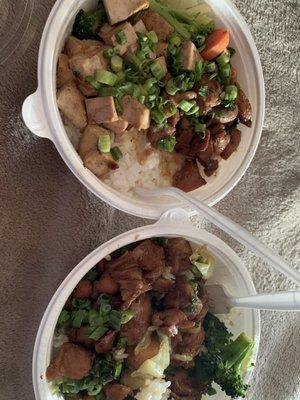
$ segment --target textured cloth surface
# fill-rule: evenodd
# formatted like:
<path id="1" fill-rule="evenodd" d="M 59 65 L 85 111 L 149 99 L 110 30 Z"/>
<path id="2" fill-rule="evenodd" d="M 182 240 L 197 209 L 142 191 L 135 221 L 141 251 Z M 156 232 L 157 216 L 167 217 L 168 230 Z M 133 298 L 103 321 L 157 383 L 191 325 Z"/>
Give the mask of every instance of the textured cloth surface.
<path id="1" fill-rule="evenodd" d="M 1 318 L 0 343 L 0 400 L 34 400 L 31 379 L 31 357 L 36 332 L 43 313 L 53 293 L 69 271 L 86 255 L 97 246 L 122 232 L 149 222 L 122 213 L 109 207 L 90 193 L 78 182 L 65 165 L 51 142 L 34 137 L 25 127 L 20 117 L 21 104 L 26 96 L 36 89 L 36 69 L 38 45 L 43 26 L 52 5 L 53 0 L 41 0 L 36 3 L 30 25 L 20 47 L 1 68 L 0 96 L 0 197 L 0 236 L 1 266 L 0 289 Z M 236 4 L 249 24 L 259 50 L 263 65 L 266 85 L 266 117 L 262 139 L 255 157 L 248 171 L 240 183 L 216 208 L 238 222 L 279 253 L 294 267 L 299 263 L 299 77 L 299 3 L 295 0 L 237 0 Z M 262 337 L 259 357 L 252 381 L 252 388 L 247 396 L 247 400 L 295 400 L 300 398 L 300 314 L 262 312 Z M 277 273 L 225 235 L 217 231 L 215 232 L 237 251 L 250 271 L 258 292 L 293 289 L 294 285 Z"/>

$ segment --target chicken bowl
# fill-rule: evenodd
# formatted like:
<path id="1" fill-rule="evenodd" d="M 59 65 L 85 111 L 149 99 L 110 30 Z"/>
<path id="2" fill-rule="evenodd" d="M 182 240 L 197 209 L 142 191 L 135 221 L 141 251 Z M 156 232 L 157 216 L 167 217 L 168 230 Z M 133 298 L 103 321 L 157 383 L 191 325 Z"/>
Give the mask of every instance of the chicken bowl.
<path id="1" fill-rule="evenodd" d="M 174 186 L 193 193 L 196 198 L 212 205 L 225 196 L 242 177 L 253 157 L 259 141 L 262 128 L 264 111 L 264 89 L 262 72 L 258 54 L 247 26 L 230 1 L 170 0 L 164 2 L 153 0 L 134 1 L 114 2 L 79 1 L 75 3 L 65 0 L 55 4 L 45 28 L 39 54 L 39 86 L 37 92 L 24 101 L 23 116 L 28 127 L 37 135 L 51 139 L 73 173 L 96 195 L 121 210 L 144 217 L 157 218 L 171 205 L 178 205 L 167 198 L 158 198 L 145 201 L 135 195 L 135 187 L 148 188 Z"/>
<path id="2" fill-rule="evenodd" d="M 172 209 L 163 215 L 157 223 L 125 233 L 101 246 L 84 259 L 68 276 L 54 295 L 45 313 L 37 335 L 33 357 L 33 381 L 36 400 L 100 400 L 166 400 L 170 399 L 191 400 L 211 398 L 217 400 L 244 397 L 249 387 L 251 374 L 256 359 L 260 337 L 260 327 L 259 312 L 254 310 L 240 310 L 217 316 L 211 314 L 205 287 L 213 283 L 222 284 L 233 296 L 248 296 L 256 293 L 250 275 L 235 253 L 221 240 L 205 231 L 194 228 L 189 221 L 188 213 L 180 209 Z"/>

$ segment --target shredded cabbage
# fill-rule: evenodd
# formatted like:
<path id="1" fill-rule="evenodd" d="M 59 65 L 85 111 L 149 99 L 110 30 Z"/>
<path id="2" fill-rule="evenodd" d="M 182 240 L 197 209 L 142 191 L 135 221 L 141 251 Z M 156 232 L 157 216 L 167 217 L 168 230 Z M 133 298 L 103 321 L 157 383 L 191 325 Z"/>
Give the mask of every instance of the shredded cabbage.
<path id="1" fill-rule="evenodd" d="M 169 366 L 170 362 L 170 351 L 171 351 L 169 339 L 166 335 L 158 334 L 161 340 L 160 349 L 157 355 L 152 358 L 147 360 L 135 371 L 130 375 L 133 377 L 149 377 L 160 378 L 164 377 L 164 373 L 165 369 Z"/>
<path id="2" fill-rule="evenodd" d="M 147 331 L 146 333 L 140 342 L 135 348 L 134 350 L 134 354 L 137 355 L 144 349 L 145 349 L 149 346 L 151 342 L 151 338 L 152 334 L 156 329 L 155 327 L 150 326 Z"/>
<path id="3" fill-rule="evenodd" d="M 193 253 L 190 257 L 190 262 L 191 260 L 192 266 L 191 271 L 195 276 L 202 277 L 207 280 L 208 279 L 212 276 L 214 263 L 214 259 L 207 249 L 207 246 L 204 245 L 195 249 Z"/>

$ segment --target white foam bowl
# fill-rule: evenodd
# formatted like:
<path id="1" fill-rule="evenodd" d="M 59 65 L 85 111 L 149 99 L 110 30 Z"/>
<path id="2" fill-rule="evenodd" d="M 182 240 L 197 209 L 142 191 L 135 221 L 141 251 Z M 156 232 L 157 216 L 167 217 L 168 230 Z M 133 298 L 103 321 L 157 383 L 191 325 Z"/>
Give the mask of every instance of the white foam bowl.
<path id="1" fill-rule="evenodd" d="M 197 229 L 191 225 L 187 212 L 181 209 L 172 209 L 164 214 L 156 224 L 142 227 L 122 234 L 97 248 L 75 267 L 59 287 L 49 304 L 42 319 L 37 336 L 33 356 L 33 383 L 36 400 L 59 400 L 57 396 L 51 394 L 49 385 L 45 378 L 45 371 L 50 362 L 52 352 L 54 331 L 58 317 L 69 296 L 77 284 L 85 275 L 94 266 L 102 259 L 116 250 L 131 243 L 148 238 L 161 236 L 174 237 L 179 236 L 184 237 L 195 245 L 206 244 L 216 261 L 213 277 L 209 282 L 223 284 L 233 296 L 247 296 L 256 294 L 255 288 L 251 278 L 246 268 L 232 249 L 217 237 L 203 230 Z M 236 335 L 242 332 L 246 333 L 255 341 L 255 345 L 252 356 L 252 362 L 256 360 L 260 337 L 260 321 L 259 312 L 254 310 L 239 310 L 229 314 L 227 320 L 229 329 Z M 221 400 L 228 398 L 220 393 L 210 398 L 214 400 Z M 246 381 L 250 381 L 251 371 L 246 375 Z"/>
<path id="2" fill-rule="evenodd" d="M 54 144 L 67 165 L 77 178 L 94 194 L 111 205 L 123 211 L 145 218 L 157 219 L 165 211 L 171 207 L 180 206 L 177 200 L 163 197 L 149 200 L 145 200 L 120 193 L 102 182 L 87 169 L 83 165 L 82 161 L 67 136 L 56 102 L 56 68 L 58 55 L 63 47 L 66 38 L 70 33 L 75 16 L 80 8 L 90 9 L 96 6 L 98 0 L 58 0 L 54 6 L 46 24 L 40 46 L 38 68 L 38 90 L 24 101 L 22 113 L 25 123 L 30 130 L 37 135 L 51 140 Z M 260 138 L 263 124 L 264 112 L 264 85 L 262 69 L 258 53 L 250 32 L 243 18 L 230 0 L 206 0 L 214 12 L 217 26 L 225 26 L 230 30 L 231 38 L 231 45 L 237 49 L 237 54 L 234 59 L 234 65 L 237 69 L 240 83 L 247 94 L 253 107 L 253 125 L 251 129 L 243 127 L 241 144 L 237 152 L 231 156 L 229 160 L 223 163 L 217 176 L 209 180 L 208 184 L 193 192 L 196 198 L 212 206 L 222 199 L 239 181 L 247 169 L 256 151 Z"/>

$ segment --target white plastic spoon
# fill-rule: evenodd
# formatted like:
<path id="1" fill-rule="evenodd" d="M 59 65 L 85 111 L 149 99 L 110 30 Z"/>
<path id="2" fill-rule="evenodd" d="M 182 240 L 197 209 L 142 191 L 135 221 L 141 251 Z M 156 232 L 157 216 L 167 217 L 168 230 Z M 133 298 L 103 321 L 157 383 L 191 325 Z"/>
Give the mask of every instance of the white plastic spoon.
<path id="1" fill-rule="evenodd" d="M 205 287 L 208 299 L 210 312 L 217 314 L 224 314 L 229 313 L 232 308 L 241 308 L 265 310 L 288 311 L 300 311 L 300 291 L 296 292 L 283 292 L 277 293 L 259 294 L 247 297 L 237 298 L 230 296 L 222 285 L 207 285 Z"/>
<path id="2" fill-rule="evenodd" d="M 285 275 L 291 280 L 300 285 L 300 273 L 296 270 L 292 268 L 280 257 L 273 250 L 269 248 L 253 236 L 244 228 L 219 212 L 213 208 L 208 206 L 192 197 L 192 196 L 179 189 L 170 187 L 166 188 L 159 188 L 152 190 L 148 190 L 140 188 L 136 188 L 135 191 L 139 196 L 144 197 L 171 196 L 187 203 L 209 221 L 220 228 L 225 232 L 245 246 L 267 262 L 280 272 Z"/>

